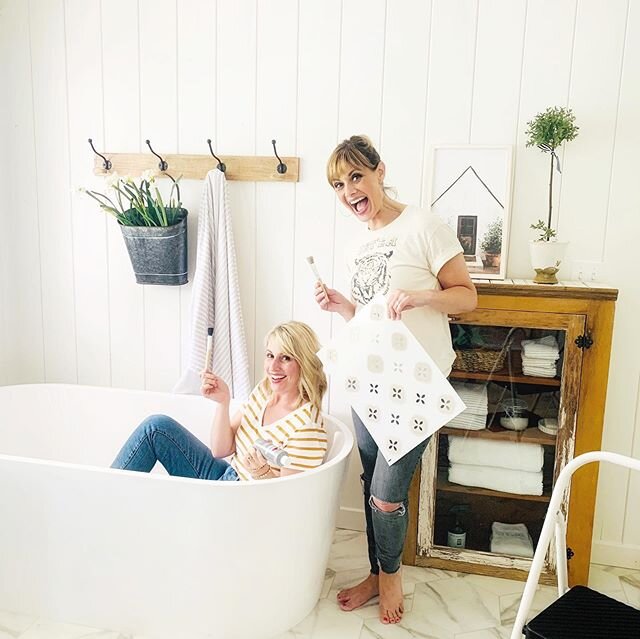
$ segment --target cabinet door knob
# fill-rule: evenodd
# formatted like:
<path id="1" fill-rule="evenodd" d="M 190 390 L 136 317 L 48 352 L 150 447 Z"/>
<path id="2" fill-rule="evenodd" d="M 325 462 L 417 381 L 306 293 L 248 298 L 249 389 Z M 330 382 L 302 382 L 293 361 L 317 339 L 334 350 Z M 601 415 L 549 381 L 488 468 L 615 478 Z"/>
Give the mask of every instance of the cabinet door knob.
<path id="1" fill-rule="evenodd" d="M 451 315 L 449 316 L 448 317 L 448 321 L 451 322 L 455 322 L 460 321 L 461 318 L 459 316 Z"/>

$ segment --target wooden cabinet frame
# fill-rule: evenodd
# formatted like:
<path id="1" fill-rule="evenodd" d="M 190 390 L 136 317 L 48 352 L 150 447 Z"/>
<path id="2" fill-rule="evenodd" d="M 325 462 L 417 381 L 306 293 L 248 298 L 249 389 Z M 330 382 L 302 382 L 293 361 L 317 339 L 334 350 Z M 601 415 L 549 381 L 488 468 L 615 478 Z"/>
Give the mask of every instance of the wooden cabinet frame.
<path id="1" fill-rule="evenodd" d="M 565 331 L 566 342 L 561 391 L 560 431 L 558 435 L 554 477 L 570 459 L 584 452 L 600 449 L 603 424 L 615 301 L 617 297 L 617 289 L 591 287 L 579 284 L 572 286 L 543 286 L 532 284 L 507 283 L 476 283 L 479 296 L 478 309 L 451 319 L 460 323 L 557 329 Z M 435 495 L 436 491 L 437 437 L 433 437 L 425 452 L 420 469 L 414 477 L 409 496 L 409 528 L 403 561 L 410 564 L 517 579 L 526 579 L 531 560 L 475 551 L 453 549 L 432 545 Z M 565 500 L 564 508 L 568 513 L 567 546 L 574 552 L 569 564 L 569 584 L 588 583 L 598 469 L 597 465 L 590 465 L 579 470 L 573 477 L 570 493 Z M 555 583 L 555 569 L 552 551 L 541 580 L 545 583 Z M 589 348 L 579 348 L 574 342 L 587 336 L 593 341 Z"/>

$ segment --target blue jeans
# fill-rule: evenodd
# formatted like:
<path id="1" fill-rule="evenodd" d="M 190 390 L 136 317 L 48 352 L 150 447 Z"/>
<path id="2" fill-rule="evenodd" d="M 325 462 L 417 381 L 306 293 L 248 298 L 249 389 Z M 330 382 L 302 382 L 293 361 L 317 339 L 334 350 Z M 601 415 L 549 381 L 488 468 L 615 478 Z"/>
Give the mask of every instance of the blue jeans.
<path id="1" fill-rule="evenodd" d="M 234 468 L 225 460 L 214 457 L 209 448 L 174 419 L 165 415 L 152 415 L 144 420 L 133 432 L 116 457 L 111 468 L 143 472 L 149 472 L 157 461 L 161 463 L 170 475 L 207 480 L 223 480 L 238 481 L 238 476 Z"/>
<path id="2" fill-rule="evenodd" d="M 395 573 L 400 568 L 403 549 L 407 530 L 408 508 L 408 493 L 413 475 L 430 438 L 427 439 L 396 462 L 389 466 L 374 440 L 356 413 L 352 410 L 352 414 L 360 456 L 364 472 L 362 474 L 369 560 L 372 574 L 379 574 L 380 569 L 387 574 Z M 372 501 L 374 497 L 379 500 L 391 503 L 400 503 L 400 508 L 391 512 L 379 510 Z"/>

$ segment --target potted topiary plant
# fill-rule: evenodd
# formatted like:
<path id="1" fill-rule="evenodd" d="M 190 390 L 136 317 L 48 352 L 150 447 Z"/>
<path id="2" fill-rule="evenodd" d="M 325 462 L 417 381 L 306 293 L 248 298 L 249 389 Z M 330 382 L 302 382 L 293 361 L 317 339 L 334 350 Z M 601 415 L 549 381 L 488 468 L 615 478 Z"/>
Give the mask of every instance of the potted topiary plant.
<path id="1" fill-rule="evenodd" d="M 139 183 L 128 177 L 119 177 L 116 173 L 108 176 L 106 183 L 113 191 L 111 197 L 92 190 L 80 189 L 94 199 L 101 208 L 116 218 L 125 241 L 137 282 L 143 284 L 181 285 L 188 282 L 187 253 L 187 210 L 183 208 L 180 199 L 179 181 L 166 174 L 173 181 L 167 203 L 165 203 L 150 171 L 146 171 L 141 177 Z"/>
<path id="2" fill-rule="evenodd" d="M 482 260 L 485 267 L 500 267 L 502 244 L 502 218 L 498 218 L 490 223 L 481 241 L 480 247 L 483 252 Z"/>
<path id="3" fill-rule="evenodd" d="M 571 109 L 560 107 L 550 107 L 546 111 L 539 113 L 527 124 L 528 128 L 525 133 L 528 136 L 526 146 L 536 146 L 542 151 L 550 155 L 550 171 L 547 222 L 540 218 L 536 224 L 531 224 L 531 228 L 539 232 L 539 238 L 530 242 L 530 250 L 532 266 L 536 272 L 534 283 L 555 284 L 559 281 L 556 276 L 563 258 L 568 242 L 558 242 L 556 238 L 556 232 L 552 227 L 553 179 L 555 161 L 555 168 L 560 174 L 560 166 L 556 150 L 563 142 L 573 140 L 578 134 L 579 128 L 574 124 L 575 117 Z"/>

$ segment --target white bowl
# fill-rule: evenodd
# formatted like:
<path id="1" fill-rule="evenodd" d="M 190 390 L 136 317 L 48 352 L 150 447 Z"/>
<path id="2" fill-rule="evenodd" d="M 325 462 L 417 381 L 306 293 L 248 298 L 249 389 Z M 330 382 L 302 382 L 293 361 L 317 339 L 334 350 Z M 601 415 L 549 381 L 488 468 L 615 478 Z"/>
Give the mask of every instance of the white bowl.
<path id="1" fill-rule="evenodd" d="M 520 431 L 525 430 L 528 426 L 529 420 L 527 416 L 519 417 L 510 417 L 505 415 L 500 417 L 500 422 L 501 426 L 507 429 L 515 431 Z"/>
<path id="2" fill-rule="evenodd" d="M 558 424 L 557 419 L 549 418 L 543 418 L 538 421 L 538 429 L 542 432 L 549 435 L 553 436 L 557 434 L 558 430 Z"/>

